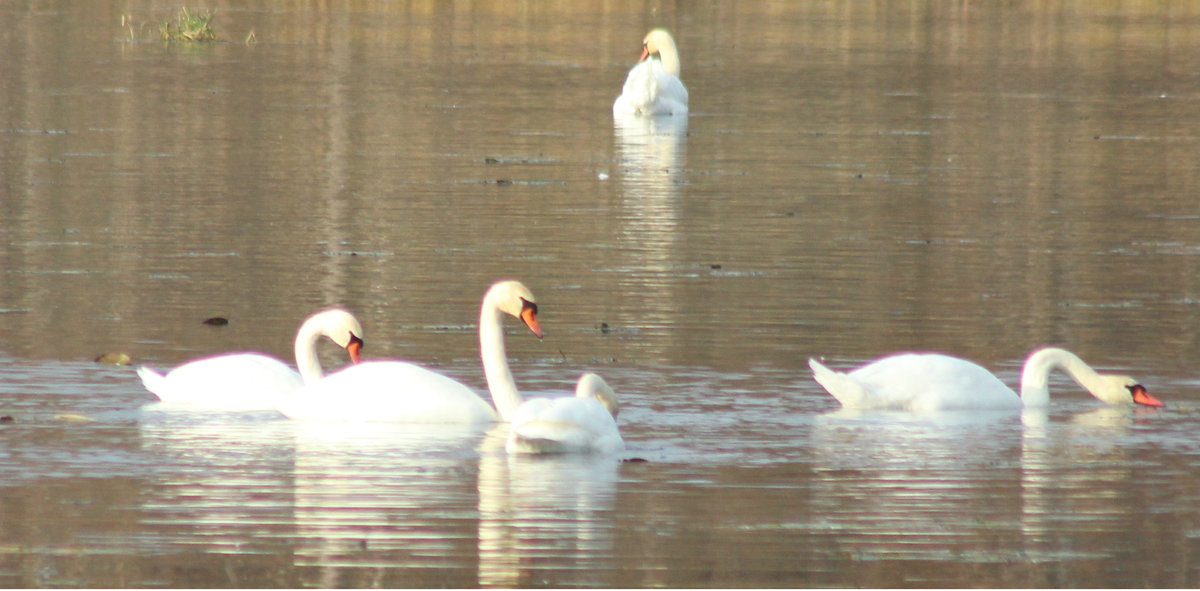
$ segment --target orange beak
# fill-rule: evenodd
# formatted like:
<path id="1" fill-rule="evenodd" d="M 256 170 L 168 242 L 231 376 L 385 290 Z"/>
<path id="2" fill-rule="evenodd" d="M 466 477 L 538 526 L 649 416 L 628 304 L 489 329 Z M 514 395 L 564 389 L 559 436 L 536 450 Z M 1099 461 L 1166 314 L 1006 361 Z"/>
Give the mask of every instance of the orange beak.
<path id="1" fill-rule="evenodd" d="M 1133 399 L 1135 403 L 1153 407 L 1165 407 L 1164 403 L 1149 394 L 1145 388 L 1139 385 L 1132 388 Z"/>
<path id="2" fill-rule="evenodd" d="M 650 55 L 650 53 L 647 46 L 643 45 L 643 49 L 640 57 L 638 61 L 643 61 L 647 59 Z"/>
<path id="3" fill-rule="evenodd" d="M 537 338 L 542 339 L 543 337 L 543 333 L 538 323 L 536 316 L 536 308 L 527 304 L 522 310 L 519 317 Z"/>
<path id="4" fill-rule="evenodd" d="M 363 345 L 363 341 L 357 337 L 352 337 L 351 342 L 347 345 L 346 349 L 353 364 L 357 364 L 361 361 L 360 352 Z"/>

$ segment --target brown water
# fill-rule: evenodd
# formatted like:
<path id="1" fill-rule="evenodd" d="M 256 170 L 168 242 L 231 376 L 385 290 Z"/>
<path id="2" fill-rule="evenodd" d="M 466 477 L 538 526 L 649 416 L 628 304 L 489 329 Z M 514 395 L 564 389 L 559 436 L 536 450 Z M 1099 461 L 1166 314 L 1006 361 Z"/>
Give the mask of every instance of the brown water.
<path id="1" fill-rule="evenodd" d="M 1200 166 L 1200 11 L 1186 3 L 733 3 L 508 3 L 495 7 L 442 3 L 281 3 L 244 0 L 216 3 L 218 43 L 193 45 L 152 40 L 180 5 L 163 2 L 9 2 L 0 12 L 0 414 L 14 419 L 0 426 L 0 586 L 700 586 L 1200 586 L 1197 362 L 1200 357 Z M 519 277 L 538 294 L 546 340 L 509 333 L 512 368 L 526 394 L 566 390 L 582 370 L 598 371 L 620 392 L 627 463 L 610 458 L 520 459 L 503 453 L 503 428 L 472 432 L 297 425 L 269 413 L 196 415 L 158 409 L 130 368 L 92 363 L 98 353 L 118 350 L 159 368 L 215 352 L 252 349 L 288 358 L 297 323 L 316 308 L 343 304 L 365 323 L 368 356 L 413 358 L 483 390 L 474 330 L 480 296 L 494 279 Z M 1107 408 L 1060 379 L 1049 413 L 926 416 L 845 413 L 810 379 L 805 359 L 816 354 L 843 368 L 898 350 L 934 349 L 974 359 L 1015 385 L 1024 355 L 1040 344 L 1064 345 L 1100 368 L 1132 372 L 1169 405 L 1165 410 Z M 610 107 L 648 29 L 665 24 L 677 36 L 692 113 L 676 124 L 612 121 Z M 224 328 L 200 323 L 211 315 L 230 319 Z"/>

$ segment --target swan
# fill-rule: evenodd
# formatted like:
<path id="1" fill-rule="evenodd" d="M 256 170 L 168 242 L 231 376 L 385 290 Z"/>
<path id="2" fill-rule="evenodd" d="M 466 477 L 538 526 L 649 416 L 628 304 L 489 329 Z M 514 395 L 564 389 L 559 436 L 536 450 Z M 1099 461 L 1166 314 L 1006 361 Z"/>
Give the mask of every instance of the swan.
<path id="1" fill-rule="evenodd" d="M 147 366 L 138 367 L 137 372 L 145 387 L 163 402 L 184 404 L 203 409 L 239 411 L 275 409 L 279 397 L 323 376 L 316 350 L 318 339 L 324 335 L 346 349 L 353 363 L 359 363 L 363 329 L 353 314 L 341 309 L 329 309 L 314 314 L 305 320 L 298 331 L 294 346 L 298 372 L 277 359 L 258 353 L 231 353 L 195 360 L 176 367 L 164 375 Z"/>
<path id="2" fill-rule="evenodd" d="M 674 40 L 666 30 L 659 28 L 649 32 L 644 39 L 642 52 L 639 62 L 629 72 L 621 94 L 613 104 L 613 116 L 632 115 L 686 115 L 688 111 L 688 91 L 679 78 L 680 70 L 680 60 Z M 660 59 L 647 59 L 656 54 Z"/>
<path id="3" fill-rule="evenodd" d="M 625 448 L 615 420 L 619 410 L 615 392 L 598 374 L 584 373 L 577 382 L 575 397 L 547 398 L 535 398 L 524 402 L 514 413 L 506 445 L 508 453 L 553 453 L 578 452 L 613 453 Z"/>
<path id="4" fill-rule="evenodd" d="M 479 326 L 479 339 L 486 380 L 496 406 L 495 410 L 467 386 L 448 377 L 415 364 L 401 361 L 368 361 L 351 366 L 305 386 L 281 400 L 278 410 L 290 419 L 307 420 L 366 422 L 451 423 L 485 423 L 497 420 L 509 421 L 521 400 L 506 359 L 502 321 L 504 313 L 519 318 L 539 340 L 544 336 L 537 321 L 537 305 L 531 291 L 518 281 L 499 281 L 489 288 L 482 302 Z"/>
<path id="5" fill-rule="evenodd" d="M 979 409 L 1018 409 L 1024 407 L 1042 408 L 1049 404 L 1048 376 L 1055 368 L 1065 371 L 1078 384 L 1098 399 L 1109 404 L 1139 404 L 1156 407 L 1165 406 L 1135 380 L 1127 376 L 1099 374 L 1073 353 L 1059 348 L 1046 347 L 1031 353 L 1023 367 L 1020 397 L 986 369 L 972 362 L 936 353 L 905 353 L 886 357 L 848 373 L 834 372 L 814 359 L 808 360 L 815 379 L 846 408 L 885 410 L 933 411 Z"/>

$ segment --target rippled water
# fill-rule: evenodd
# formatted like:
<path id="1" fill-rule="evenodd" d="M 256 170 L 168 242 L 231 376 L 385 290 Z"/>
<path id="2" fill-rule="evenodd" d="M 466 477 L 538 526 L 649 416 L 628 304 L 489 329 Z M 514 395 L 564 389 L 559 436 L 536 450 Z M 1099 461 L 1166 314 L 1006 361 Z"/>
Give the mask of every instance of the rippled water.
<path id="1" fill-rule="evenodd" d="M 571 5 L 270 5 L 249 0 L 219 4 L 215 25 L 224 42 L 196 47 L 151 40 L 177 7 L 152 2 L 14 3 L 2 6 L 0 99 L 0 417 L 0 514 L 0 586 L 337 586 L 772 587 L 834 586 L 1189 587 L 1198 585 L 1197 377 L 1197 208 L 1196 14 L 1186 5 L 771 3 Z M 116 350 L 160 369 L 221 350 L 259 350 L 287 359 L 298 321 L 319 307 L 346 305 L 365 323 L 367 357 L 415 359 L 483 391 L 475 331 L 480 295 L 494 279 L 518 277 L 537 293 L 546 340 L 508 333 L 513 371 L 526 396 L 567 392 L 581 371 L 599 371 L 621 395 L 621 457 L 519 458 L 503 452 L 504 426 L 475 431 L 303 424 L 268 413 L 196 414 L 158 406 L 129 367 L 94 363 L 97 354 Z M 1099 368 L 1135 374 L 1168 408 L 1106 408 L 1060 378 L 1048 413 L 846 413 L 809 378 L 809 355 L 844 369 L 896 350 L 935 349 L 974 359 L 1015 386 L 1025 354 L 1042 343 L 1068 347 Z M 677 36 L 693 105 L 685 121 L 612 120 L 610 108 L 646 30 L 664 24 Z M 326 348 L 327 367 L 343 360 Z"/>

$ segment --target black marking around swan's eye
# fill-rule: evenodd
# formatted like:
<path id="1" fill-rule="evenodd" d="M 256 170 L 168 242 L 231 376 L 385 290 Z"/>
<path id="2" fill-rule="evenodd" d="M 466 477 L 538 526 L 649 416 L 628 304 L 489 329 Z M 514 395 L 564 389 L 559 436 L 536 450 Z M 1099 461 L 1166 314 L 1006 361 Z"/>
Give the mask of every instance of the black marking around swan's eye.
<path id="1" fill-rule="evenodd" d="M 530 309 L 536 315 L 538 312 L 538 307 L 536 303 L 527 300 L 523 298 L 521 298 L 523 310 L 526 309 Z"/>

